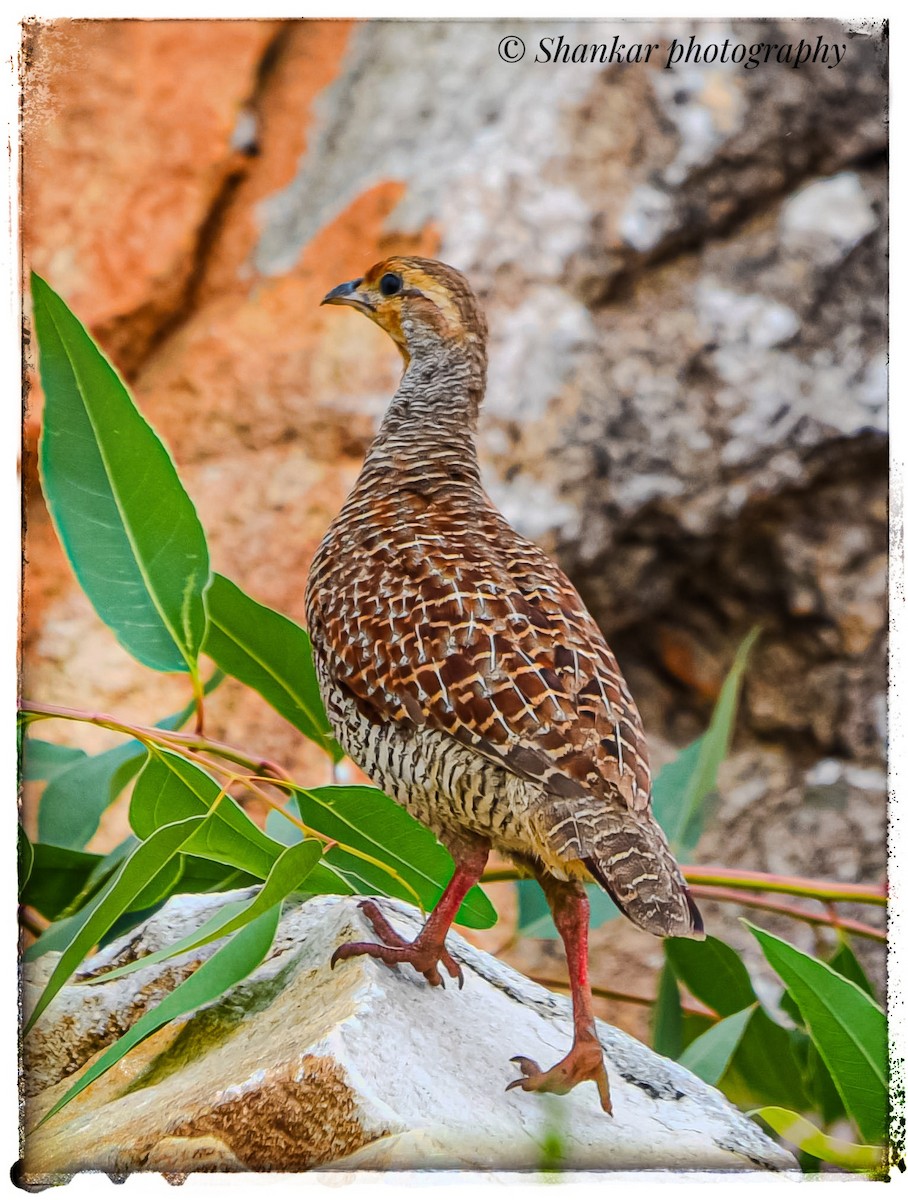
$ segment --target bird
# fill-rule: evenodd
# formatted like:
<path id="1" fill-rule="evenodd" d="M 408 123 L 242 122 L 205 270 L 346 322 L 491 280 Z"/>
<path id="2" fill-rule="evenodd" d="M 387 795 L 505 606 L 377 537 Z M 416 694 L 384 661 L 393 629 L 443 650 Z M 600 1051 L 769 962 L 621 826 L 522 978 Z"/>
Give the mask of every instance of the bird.
<path id="1" fill-rule="evenodd" d="M 703 938 L 703 921 L 651 807 L 651 776 L 642 721 L 616 659 L 571 581 L 539 547 L 512 528 L 482 489 L 475 436 L 487 378 L 488 324 L 465 275 L 438 260 L 394 255 L 329 291 L 321 304 L 352 307 L 383 329 L 398 347 L 405 368 L 353 488 L 315 552 L 306 587 L 306 619 L 322 699 L 335 736 L 352 761 L 440 840 L 455 861 L 452 878 L 415 939 L 406 942 L 370 898 L 360 905 L 379 940 L 343 943 L 330 964 L 365 954 L 392 966 L 407 962 L 433 986 L 444 985 L 443 970 L 462 987 L 463 971 L 445 946 L 446 935 L 468 890 L 480 880 L 492 849 L 538 879 L 564 946 L 571 989 L 574 1039 L 565 1057 L 547 1070 L 521 1054 L 512 1058 L 520 1073 L 506 1088 L 563 1095 L 582 1082 L 595 1082 L 603 1111 L 613 1112 L 607 1070 L 595 1026 L 588 966 L 589 882 L 599 885 L 634 924 L 658 936 Z"/>

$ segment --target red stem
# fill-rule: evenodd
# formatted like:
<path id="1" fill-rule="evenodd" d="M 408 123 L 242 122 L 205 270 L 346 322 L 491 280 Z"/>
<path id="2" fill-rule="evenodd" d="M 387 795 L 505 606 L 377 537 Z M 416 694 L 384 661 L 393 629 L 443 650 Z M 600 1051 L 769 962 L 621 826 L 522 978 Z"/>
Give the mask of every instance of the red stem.
<path id="1" fill-rule="evenodd" d="M 865 923 L 835 915 L 813 914 L 799 907 L 781 904 L 774 901 L 744 894 L 731 889 L 704 885 L 691 886 L 692 893 L 699 898 L 735 903 L 743 906 L 756 908 L 795 918 L 818 926 L 831 926 L 882 943 L 886 943 L 886 934 Z"/>

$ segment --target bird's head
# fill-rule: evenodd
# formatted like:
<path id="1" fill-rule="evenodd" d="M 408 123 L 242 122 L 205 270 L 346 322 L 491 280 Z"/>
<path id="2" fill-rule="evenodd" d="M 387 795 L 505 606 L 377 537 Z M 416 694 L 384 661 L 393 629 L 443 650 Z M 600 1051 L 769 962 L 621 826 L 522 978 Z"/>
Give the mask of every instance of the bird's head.
<path id="1" fill-rule="evenodd" d="M 437 260 L 414 257 L 392 257 L 374 265 L 360 278 L 338 285 L 323 298 L 322 304 L 350 306 L 363 313 L 388 333 L 400 350 L 406 365 L 413 358 L 442 349 L 462 349 L 467 356 L 481 360 L 484 374 L 486 327 L 484 315 L 465 277 L 457 270 Z"/>

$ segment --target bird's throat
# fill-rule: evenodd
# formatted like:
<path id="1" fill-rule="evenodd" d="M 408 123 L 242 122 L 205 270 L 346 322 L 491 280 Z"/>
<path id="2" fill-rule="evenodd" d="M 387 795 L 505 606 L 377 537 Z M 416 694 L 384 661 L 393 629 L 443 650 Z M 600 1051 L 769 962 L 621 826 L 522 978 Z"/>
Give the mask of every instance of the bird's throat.
<path id="1" fill-rule="evenodd" d="M 451 479 L 480 482 L 475 440 L 475 429 L 485 381 L 465 363 L 457 360 L 425 365 L 415 358 L 410 364 L 386 412 L 379 431 L 364 464 L 363 475 L 391 471 L 405 483 L 415 478 Z"/>

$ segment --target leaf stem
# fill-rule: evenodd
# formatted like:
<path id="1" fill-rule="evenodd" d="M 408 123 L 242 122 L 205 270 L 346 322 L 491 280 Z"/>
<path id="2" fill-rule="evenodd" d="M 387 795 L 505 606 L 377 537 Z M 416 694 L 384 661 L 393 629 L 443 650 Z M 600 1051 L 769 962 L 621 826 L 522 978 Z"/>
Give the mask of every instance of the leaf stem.
<path id="1" fill-rule="evenodd" d="M 26 906 L 20 906 L 19 911 L 19 922 L 22 927 L 34 937 L 37 938 L 47 927 L 49 923 L 34 910 Z"/>
<path id="2" fill-rule="evenodd" d="M 790 905 L 786 905 L 758 897 L 744 895 L 731 889 L 699 885 L 695 885 L 690 889 L 696 897 L 700 898 L 732 903 L 776 913 L 797 919 L 813 925 L 831 927 L 882 943 L 887 941 L 885 933 L 863 922 L 841 917 L 834 912 L 823 914 L 812 913 L 804 909 Z"/>
<path id="3" fill-rule="evenodd" d="M 711 886 L 767 892 L 774 892 L 824 901 L 863 903 L 873 905 L 886 906 L 887 898 L 884 885 L 844 884 L 816 879 L 779 875 L 720 867 L 682 866 L 681 871 L 691 886 Z M 485 872 L 480 881 L 486 883 L 521 880 L 531 876 L 518 868 L 501 868 Z M 736 902 L 745 904 L 746 900 L 735 895 Z"/>
<path id="4" fill-rule="evenodd" d="M 21 704 L 21 710 L 30 720 L 51 719 L 63 719 L 92 724 L 126 734 L 143 742 L 161 745 L 165 749 L 174 747 L 184 750 L 206 752 L 258 774 L 263 771 L 274 775 L 274 785 L 290 790 L 290 779 L 280 767 L 268 761 L 253 757 L 228 744 L 193 733 L 185 733 L 124 722 L 107 714 L 90 712 L 49 704 L 41 704 L 26 700 Z"/>
<path id="5" fill-rule="evenodd" d="M 190 674 L 196 713 L 194 731 L 197 736 L 204 736 L 204 686 L 197 665 Z"/>
<path id="6" fill-rule="evenodd" d="M 787 876 L 727 868 L 720 866 L 682 866 L 681 869 L 689 884 L 696 885 L 741 888 L 757 891 L 780 893 L 825 901 L 864 903 L 872 905 L 885 906 L 887 902 L 885 885 L 847 884 L 794 876 Z"/>

